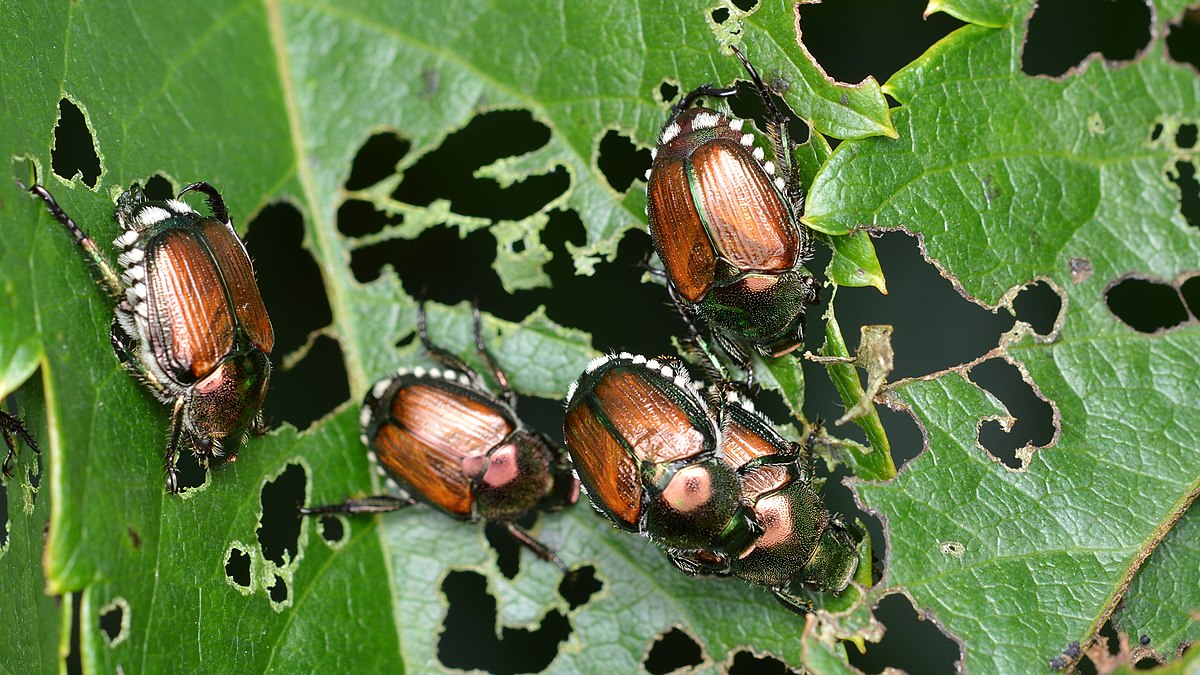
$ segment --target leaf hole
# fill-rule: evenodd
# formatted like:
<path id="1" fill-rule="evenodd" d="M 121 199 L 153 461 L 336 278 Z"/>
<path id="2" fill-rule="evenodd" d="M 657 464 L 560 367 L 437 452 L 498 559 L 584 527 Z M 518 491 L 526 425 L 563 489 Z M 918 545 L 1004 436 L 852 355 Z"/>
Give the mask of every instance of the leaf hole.
<path id="1" fill-rule="evenodd" d="M 643 664 L 647 672 L 653 675 L 662 675 L 691 668 L 702 664 L 704 660 L 702 648 L 695 638 L 679 627 L 673 628 L 659 636 L 651 645 Z"/>
<path id="2" fill-rule="evenodd" d="M 987 452 L 1010 468 L 1017 470 L 1024 468 L 1026 461 L 1019 456 L 1018 450 L 1027 447 L 1039 448 L 1047 446 L 1054 438 L 1054 423 L 1053 410 L 1049 403 L 1039 396 L 1030 384 L 1024 380 L 1019 369 L 1004 359 L 994 358 L 982 362 L 971 368 L 969 375 L 971 381 L 995 395 L 1004 405 L 1015 420 L 1011 428 L 1006 432 L 998 421 L 988 420 L 982 424 L 979 433 L 979 442 Z"/>
<path id="3" fill-rule="evenodd" d="M 249 590 L 252 584 L 251 569 L 252 560 L 249 553 L 234 544 L 227 553 L 224 568 L 228 581 L 237 586 L 241 590 Z"/>
<path id="4" fill-rule="evenodd" d="M 630 230 L 621 238 L 615 258 L 596 266 L 592 276 L 576 275 L 567 244 L 584 245 L 585 231 L 576 211 L 552 211 L 541 238 L 553 256 L 544 269 L 553 279 L 553 289 L 538 288 L 511 295 L 504 291 L 491 264 L 495 257 L 495 247 L 490 233 L 476 230 L 461 239 L 455 230 L 442 226 L 426 229 L 417 239 L 409 241 L 392 240 L 353 251 L 351 265 L 357 279 L 364 283 L 378 277 L 382 264 L 394 266 L 407 293 L 415 298 L 424 288 L 429 301 L 450 305 L 465 301 L 476 301 L 500 318 L 517 322 L 541 306 L 545 306 L 547 316 L 556 323 L 591 333 L 593 344 L 640 353 L 668 353 L 674 350 L 669 339 L 682 327 L 661 286 L 641 282 L 642 264 L 651 250 L 650 237 L 644 228 Z M 522 402 L 522 415 L 536 428 L 541 428 L 553 434 L 561 433 L 561 403 L 531 399 Z M 528 418 L 529 404 L 536 409 L 543 404 L 557 416 L 541 427 Z M 620 312 L 596 311 L 611 304 L 618 297 L 624 310 Z"/>
<path id="5" fill-rule="evenodd" d="M 597 166 L 612 189 L 619 193 L 625 193 L 636 179 L 643 177 L 651 162 L 650 150 L 643 148 L 638 148 L 629 137 L 611 128 L 600 141 L 598 151 Z"/>
<path id="6" fill-rule="evenodd" d="M 1110 310 L 1124 323 L 1135 330 L 1144 333 L 1156 333 L 1184 323 L 1189 317 L 1179 293 L 1171 285 L 1142 278 L 1130 277 L 1119 281 L 1106 292 L 1106 302 Z"/>
<path id="7" fill-rule="evenodd" d="M 490 521 L 486 521 L 484 527 L 485 537 L 497 555 L 497 565 L 502 574 L 509 579 L 514 579 L 519 571 L 519 557 L 521 546 L 502 523 Z M 526 516 L 523 520 L 530 521 L 535 517 L 531 514 Z"/>
<path id="8" fill-rule="evenodd" d="M 333 516 L 326 515 L 321 517 L 318 522 L 318 530 L 322 538 L 333 548 L 339 547 L 344 541 L 346 528 L 344 521 L 340 518 Z"/>
<path id="9" fill-rule="evenodd" d="M 1169 57 L 1178 63 L 1187 63 L 1200 71 L 1200 7 L 1194 6 L 1185 11 L 1177 22 L 1172 22 L 1165 40 Z"/>
<path id="10" fill-rule="evenodd" d="M 245 240 L 246 247 L 253 260 L 260 291 L 270 316 L 275 335 L 275 351 L 277 355 L 288 354 L 304 345 L 310 333 L 331 323 L 332 314 L 318 264 L 303 246 L 304 220 L 300 212 L 292 203 L 281 202 L 267 205 L 250 222 Z"/>
<path id="11" fill-rule="evenodd" d="M 875 617 L 887 627 L 882 640 L 878 643 L 866 642 L 866 652 L 861 654 L 856 646 L 847 643 L 846 651 L 851 665 L 868 674 L 882 673 L 887 667 L 914 673 L 947 673 L 958 672 L 955 662 L 961 659 L 960 647 L 936 625 L 920 616 L 907 597 L 901 594 L 886 595 L 874 609 Z"/>
<path id="12" fill-rule="evenodd" d="M 398 165 L 411 149 L 411 143 L 391 130 L 372 135 L 360 148 L 353 161 L 350 174 L 345 184 L 345 189 L 350 191 L 363 190 L 396 174 Z"/>
<path id="13" fill-rule="evenodd" d="M 525 155 L 544 146 L 550 141 L 550 128 L 537 121 L 528 110 L 502 110 L 477 115 L 462 129 L 448 136 L 439 147 L 420 158 L 406 171 L 403 180 L 391 196 L 396 200 L 418 206 L 427 206 L 437 199 L 449 200 L 453 213 L 499 220 L 519 220 L 535 213 L 567 190 L 570 181 L 566 168 L 559 166 L 543 174 L 526 176 L 504 188 L 495 179 L 476 177 L 478 169 L 505 157 Z"/>
<path id="14" fill-rule="evenodd" d="M 1200 318 L 1200 276 L 1192 276 L 1183 281 L 1180 287 L 1180 292 L 1191 314 L 1193 320 Z"/>
<path id="15" fill-rule="evenodd" d="M 766 654 L 759 656 L 749 651 L 742 650 L 735 653 L 728 671 L 728 675 L 790 675 L 798 672 L 776 657 Z"/>
<path id="16" fill-rule="evenodd" d="M 82 592 L 68 593 L 71 605 L 70 616 L 70 635 L 68 641 L 68 652 L 64 660 L 67 673 L 82 673 L 82 640 L 81 636 L 82 632 L 81 610 L 82 606 Z"/>
<path id="17" fill-rule="evenodd" d="M 273 605 L 278 606 L 285 605 L 288 601 L 289 595 L 287 583 L 282 576 L 275 575 L 273 584 L 268 590 L 268 595 L 270 600 Z"/>
<path id="18" fill-rule="evenodd" d="M 1150 139 L 1152 142 L 1160 139 L 1164 130 L 1164 124 L 1156 122 L 1151 130 Z"/>
<path id="19" fill-rule="evenodd" d="M 568 601 L 570 609 L 575 609 L 585 604 L 598 592 L 602 589 L 604 584 L 596 575 L 595 566 L 587 565 L 569 571 L 563 578 L 559 585 L 559 592 L 561 597 Z"/>
<path id="20" fill-rule="evenodd" d="M 264 406 L 265 415 L 268 421 L 282 419 L 302 430 L 331 412 L 351 396 L 340 343 L 327 335 L 320 335 L 314 338 L 304 357 L 289 368 L 281 368 L 273 371 L 271 386 L 275 391 L 288 392 L 286 396 L 268 396 Z"/>
<path id="21" fill-rule="evenodd" d="M 1022 55 L 1022 71 L 1028 75 L 1045 75 L 1057 77 L 1080 65 L 1090 54 L 1099 53 L 1110 62 L 1131 60 L 1148 45 L 1151 35 L 1151 9 L 1144 0 L 1060 0 L 1037 4 L 1027 26 L 1027 35 Z"/>
<path id="22" fill-rule="evenodd" d="M 113 601 L 101 608 L 98 619 L 99 627 L 109 648 L 116 647 L 128 637 L 130 622 L 130 608 L 128 602 L 123 597 L 117 597 Z"/>
<path id="23" fill-rule="evenodd" d="M 729 19 L 730 13 L 728 9 L 723 7 L 719 7 L 712 10 L 711 15 L 712 20 L 717 24 L 720 25 Z"/>
<path id="24" fill-rule="evenodd" d="M 1022 289 L 1013 300 L 1013 309 L 1018 319 L 1031 325 L 1032 329 L 1039 335 L 1045 336 L 1050 334 L 1056 323 L 1062 308 L 1062 298 L 1049 284 L 1043 281 L 1038 281 Z"/>
<path id="25" fill-rule="evenodd" d="M 738 92 L 735 96 L 724 99 L 731 113 L 736 117 L 753 121 L 761 133 L 756 140 L 756 145 L 763 147 L 765 151 L 771 151 L 770 143 L 765 135 L 765 109 L 755 87 L 749 81 L 739 81 L 737 85 Z M 778 110 L 788 119 L 787 129 L 791 142 L 798 145 L 809 140 L 810 132 L 808 125 L 793 112 L 776 92 L 786 89 L 787 85 L 786 81 L 779 77 L 772 78 L 768 73 L 761 73 L 772 92 L 771 97 Z M 710 101 L 710 105 L 717 104 Z"/>
<path id="26" fill-rule="evenodd" d="M 177 454 L 175 467 L 178 473 L 178 484 L 181 493 L 202 487 L 207 479 L 208 472 L 200 463 L 193 451 L 182 451 Z M 220 460 L 209 465 L 214 468 Z"/>
<path id="27" fill-rule="evenodd" d="M 382 232 L 384 228 L 390 225 L 399 225 L 403 223 L 403 215 L 397 215 L 393 217 L 378 209 L 371 202 L 355 199 L 351 199 L 342 203 L 339 207 L 336 218 L 339 231 L 347 237 L 364 237 Z"/>
<path id="28" fill-rule="evenodd" d="M 256 534 L 263 557 L 281 567 L 296 559 L 298 542 L 301 526 L 300 506 L 304 503 L 307 478 L 306 470 L 299 463 L 290 463 L 274 478 L 264 482 L 260 496 L 262 512 Z"/>
<path id="29" fill-rule="evenodd" d="M 569 637 L 571 629 L 568 619 L 558 610 L 547 611 L 536 629 L 502 627 L 498 633 L 495 599 L 487 592 L 485 577 L 475 572 L 451 571 L 441 586 L 449 604 L 438 646 L 438 658 L 445 667 L 466 670 L 483 670 L 497 675 L 536 672 L 546 669 L 558 654 L 559 645 Z"/>
<path id="30" fill-rule="evenodd" d="M 1175 143 L 1177 148 L 1182 149 L 1190 149 L 1195 146 L 1197 139 L 1197 125 L 1188 123 L 1180 125 L 1176 133 Z"/>
<path id="31" fill-rule="evenodd" d="M 146 180 L 143 189 L 145 194 L 148 199 L 158 201 L 163 201 L 174 198 L 176 194 L 174 187 L 168 178 L 160 174 L 154 174 Z"/>
<path id="32" fill-rule="evenodd" d="M 1175 163 L 1175 172 L 1167 171 L 1168 179 L 1179 189 L 1179 205 L 1181 214 L 1189 225 L 1195 228 L 1200 228 L 1200 183 L 1196 178 L 1196 165 L 1193 161 L 1180 160 Z"/>
<path id="33" fill-rule="evenodd" d="M 748 13 L 752 12 L 758 5 L 758 0 L 733 0 L 733 5 L 743 12 Z"/>
<path id="34" fill-rule="evenodd" d="M 944 13 L 935 13 L 923 18 L 926 3 L 921 0 L 858 0 L 854 2 L 827 2 L 819 4 L 804 4 L 799 7 L 802 42 L 827 74 L 840 82 L 857 83 L 872 75 L 881 83 L 922 54 L 936 42 L 965 24 Z M 887 45 L 887 49 L 880 49 L 878 45 Z"/>
<path id="35" fill-rule="evenodd" d="M 658 92 L 660 101 L 665 104 L 669 104 L 673 102 L 679 94 L 680 90 L 678 83 L 670 80 L 665 80 L 659 85 Z"/>
<path id="36" fill-rule="evenodd" d="M 78 176 L 90 188 L 95 188 L 101 169 L 94 137 L 83 111 L 72 101 L 64 97 L 59 102 L 59 115 L 53 132 L 54 144 L 51 154 L 53 172 L 68 182 Z"/>

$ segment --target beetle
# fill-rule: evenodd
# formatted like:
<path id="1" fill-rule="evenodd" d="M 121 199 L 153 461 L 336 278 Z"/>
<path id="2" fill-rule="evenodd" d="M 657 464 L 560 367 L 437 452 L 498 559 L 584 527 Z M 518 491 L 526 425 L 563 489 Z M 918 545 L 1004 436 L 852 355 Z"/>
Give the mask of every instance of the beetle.
<path id="1" fill-rule="evenodd" d="M 3 475 L 10 478 L 13 476 L 12 469 L 15 461 L 17 450 L 14 437 L 21 440 L 37 454 L 41 453 L 38 444 L 19 417 L 0 410 L 0 434 L 8 447 L 8 451 L 0 468 Z"/>
<path id="2" fill-rule="evenodd" d="M 422 302 L 418 311 L 418 335 L 429 356 L 443 368 L 403 368 L 373 384 L 360 410 L 361 437 L 380 476 L 390 481 L 402 496 L 383 495 L 347 500 L 342 503 L 302 508 L 303 515 L 373 513 L 393 511 L 423 502 L 456 519 L 474 523 L 482 519 L 502 523 L 515 539 L 540 557 L 568 571 L 556 554 L 515 522 L 534 510 L 557 511 L 578 501 L 579 487 L 564 450 L 543 433 L 527 428 L 515 414 L 516 399 L 506 377 L 484 346 L 479 309 L 474 307 L 474 335 L 477 350 L 500 389 L 499 398 L 489 391 L 482 376 L 459 357 L 432 344 L 428 335 L 425 310 Z"/>
<path id="3" fill-rule="evenodd" d="M 743 119 L 735 119 L 715 109 L 691 106 L 703 96 L 729 97 L 738 90 L 700 86 L 675 104 L 652 153 L 652 167 L 646 172 L 648 226 L 655 252 L 662 261 L 671 296 L 695 333 L 697 324 L 707 327 L 723 350 L 745 365 L 744 343 L 765 356 L 782 356 L 803 345 L 806 306 L 819 300 L 818 284 L 803 264 L 813 256 L 813 242 L 799 220 L 804 197 L 795 176 L 786 119 L 776 107 L 768 89 L 751 63 L 735 48 L 769 115 L 766 121 L 775 160 L 768 160 Z"/>
<path id="4" fill-rule="evenodd" d="M 594 507 L 620 529 L 647 535 L 668 550 L 700 549 L 730 555 L 760 531 L 751 513 L 742 504 L 742 486 L 733 468 L 723 461 L 720 430 L 700 392 L 695 388 L 681 362 L 668 356 L 652 359 L 626 352 L 593 360 L 568 390 L 563 437 L 579 478 Z"/>
<path id="5" fill-rule="evenodd" d="M 708 551 L 690 558 L 686 553 L 678 553 L 671 559 L 688 572 L 729 575 L 771 588 L 782 603 L 798 611 L 808 608 L 808 603 L 794 594 L 799 586 L 821 591 L 841 592 L 847 588 L 858 566 L 857 548 L 860 538 L 841 519 L 827 510 L 821 497 L 814 489 L 810 462 L 811 444 L 817 437 L 816 429 L 810 430 L 806 447 L 784 439 L 767 418 L 755 410 L 751 403 L 730 390 L 721 409 L 724 459 L 739 475 L 743 490 L 742 498 L 750 507 L 761 532 L 742 549 L 727 557 L 714 556 Z"/>
<path id="6" fill-rule="evenodd" d="M 245 434 L 264 432 L 261 410 L 271 373 L 269 357 L 274 341 L 273 328 L 260 295 L 249 255 L 236 232 L 221 194 L 209 183 L 195 182 L 185 187 L 174 200 L 150 201 L 137 183 L 118 197 L 114 215 L 123 232 L 114 240 L 121 272 L 119 277 L 94 241 L 64 212 L 44 186 L 35 184 L 27 189 L 42 200 L 52 216 L 65 228 L 90 262 L 96 282 L 115 304 L 110 339 L 121 364 L 171 411 L 170 432 L 164 456 L 167 492 L 178 493 L 177 455 L 181 446 L 189 446 L 203 468 L 226 453 L 232 463 Z M 191 190 L 205 194 L 212 216 L 202 216 L 180 199 Z"/>
<path id="7" fill-rule="evenodd" d="M 681 363 L 669 357 L 652 359 L 624 352 L 594 360 L 568 391 L 564 436 L 578 475 L 594 507 L 620 529 L 647 535 L 660 545 L 674 565 L 686 573 L 736 577 L 771 588 L 783 604 L 799 612 L 809 605 L 795 594 L 798 586 L 833 592 L 844 591 L 858 566 L 856 537 L 840 519 L 830 514 L 813 488 L 802 447 L 781 437 L 770 422 L 723 382 L 706 387 L 692 381 Z M 723 389 L 728 393 L 714 396 L 711 392 Z"/>

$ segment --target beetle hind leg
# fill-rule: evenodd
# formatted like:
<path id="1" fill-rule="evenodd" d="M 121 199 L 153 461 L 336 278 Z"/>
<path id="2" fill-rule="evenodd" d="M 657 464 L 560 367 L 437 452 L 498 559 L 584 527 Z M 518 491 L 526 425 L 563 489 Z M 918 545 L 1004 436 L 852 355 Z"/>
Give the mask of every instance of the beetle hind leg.
<path id="1" fill-rule="evenodd" d="M 356 499 L 348 499 L 341 503 L 323 505 L 308 507 L 299 507 L 300 515 L 348 514 L 371 513 L 385 513 L 403 509 L 418 503 L 413 497 L 404 498 L 387 495 L 374 496 Z"/>

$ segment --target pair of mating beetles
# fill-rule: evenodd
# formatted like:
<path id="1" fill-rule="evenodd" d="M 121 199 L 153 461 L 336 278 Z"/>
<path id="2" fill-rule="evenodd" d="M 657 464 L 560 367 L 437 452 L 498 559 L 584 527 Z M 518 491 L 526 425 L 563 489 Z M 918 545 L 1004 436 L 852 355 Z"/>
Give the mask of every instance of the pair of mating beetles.
<path id="1" fill-rule="evenodd" d="M 597 509 L 621 528 L 651 535 L 683 571 L 732 575 L 773 587 L 784 601 L 799 607 L 787 589 L 795 582 L 833 591 L 844 590 L 854 570 L 854 540 L 813 491 L 797 446 L 782 440 L 767 421 L 736 400 L 709 406 L 678 362 L 623 355 L 594 361 L 569 393 L 566 432 L 569 454 Z M 269 379 L 273 332 L 255 282 L 251 264 L 218 192 L 205 182 L 184 188 L 206 193 L 213 216 L 203 217 L 178 199 L 152 203 L 136 185 L 118 199 L 116 217 L 122 228 L 119 278 L 94 243 L 39 185 L 31 188 L 87 254 L 100 284 L 116 303 L 111 338 L 122 363 L 173 411 L 165 458 L 168 491 L 179 488 L 174 459 L 182 446 L 190 446 L 204 466 L 227 447 L 232 460 L 244 434 L 262 429 L 260 410 Z M 655 247 L 664 264 L 669 288 L 696 341 L 702 327 L 730 355 L 745 364 L 744 344 L 766 355 L 783 355 L 803 343 L 804 307 L 817 299 L 816 284 L 802 265 L 811 255 L 811 242 L 797 220 L 801 191 L 795 183 L 785 120 L 753 66 L 736 50 L 764 102 L 776 166 L 739 121 L 693 103 L 703 96 L 731 96 L 737 90 L 700 87 L 676 104 L 661 134 L 648 180 L 647 214 Z M 556 509 L 576 501 L 579 484 L 563 451 L 542 434 L 526 430 L 515 415 L 513 392 L 477 337 L 477 343 L 503 394 L 499 399 L 488 392 L 481 377 L 458 358 L 429 343 L 421 312 L 421 342 L 445 369 L 401 371 L 377 383 L 365 399 L 361 420 L 364 440 L 384 473 L 408 494 L 404 497 L 375 497 L 305 510 L 309 513 L 395 510 L 422 500 L 457 518 L 498 520 L 541 557 L 563 563 L 513 521 L 534 509 Z M 18 421 L 4 415 L 5 431 L 22 429 Z"/>

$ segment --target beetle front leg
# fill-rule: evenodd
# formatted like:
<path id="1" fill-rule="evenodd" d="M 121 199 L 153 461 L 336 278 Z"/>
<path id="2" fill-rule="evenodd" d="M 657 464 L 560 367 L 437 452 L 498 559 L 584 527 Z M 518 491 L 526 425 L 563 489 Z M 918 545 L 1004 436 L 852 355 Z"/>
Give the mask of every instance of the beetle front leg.
<path id="1" fill-rule="evenodd" d="M 729 97 L 734 95 L 738 92 L 736 87 L 721 88 L 709 84 L 705 84 L 698 87 L 690 92 L 682 99 L 672 106 L 672 113 L 668 124 L 672 123 L 677 118 L 689 109 L 696 100 L 706 97 Z"/>
<path id="2" fill-rule="evenodd" d="M 418 336 L 423 346 L 429 354 L 431 358 L 446 367 L 464 374 L 478 387 L 485 389 L 479 375 L 461 358 L 433 344 L 428 335 L 427 322 L 424 298 L 419 301 L 417 318 L 418 328 Z"/>
<path id="3" fill-rule="evenodd" d="M 404 498 L 387 495 L 374 496 L 356 499 L 348 499 L 341 503 L 299 508 L 300 515 L 350 514 L 369 513 L 384 513 L 399 510 L 417 504 L 417 500 L 411 497 Z"/>
<path id="4" fill-rule="evenodd" d="M 508 382 L 507 377 L 499 367 L 495 360 L 488 350 L 483 340 L 481 315 L 478 305 L 473 304 L 474 337 L 477 349 L 496 381 L 500 390 L 501 395 L 509 406 L 515 408 L 516 402 L 516 397 Z"/>
<path id="5" fill-rule="evenodd" d="M 119 300 L 122 296 L 121 287 L 117 276 L 96 245 L 93 239 L 82 230 L 59 206 L 53 197 L 42 185 L 35 184 L 26 189 L 31 193 L 40 198 L 45 204 L 48 211 L 68 232 L 82 249 L 92 264 L 97 283 L 102 286 L 105 292 L 115 301 Z"/>

